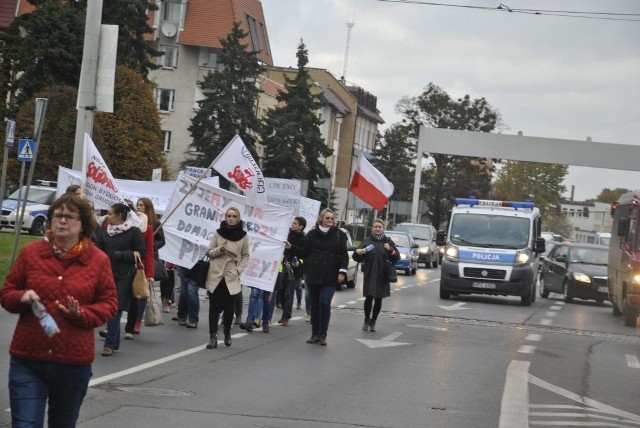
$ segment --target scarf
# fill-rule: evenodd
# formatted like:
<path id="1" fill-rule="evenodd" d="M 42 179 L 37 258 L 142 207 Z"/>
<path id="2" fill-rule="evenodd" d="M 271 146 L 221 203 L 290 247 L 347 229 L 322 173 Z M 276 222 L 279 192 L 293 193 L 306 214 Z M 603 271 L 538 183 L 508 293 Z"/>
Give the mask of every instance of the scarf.
<path id="1" fill-rule="evenodd" d="M 372 241 L 379 241 L 384 242 L 386 239 L 386 235 L 383 233 L 379 235 L 376 235 L 372 234 L 370 238 L 371 238 Z"/>
<path id="2" fill-rule="evenodd" d="M 69 248 L 64 247 L 59 244 L 54 237 L 51 229 L 45 230 L 45 241 L 49 242 L 51 246 L 52 250 L 56 257 L 65 261 L 66 262 L 70 262 L 74 260 L 79 257 L 82 253 L 88 249 L 89 245 L 89 238 L 85 236 L 76 244 Z"/>
<path id="3" fill-rule="evenodd" d="M 216 232 L 225 239 L 229 241 L 239 241 L 245 236 L 247 232 L 243 228 L 243 221 L 239 221 L 239 223 L 235 226 L 229 226 L 226 221 L 222 221 L 219 228 Z"/>
<path id="4" fill-rule="evenodd" d="M 114 225 L 110 224 L 106 227 L 107 232 L 110 236 L 114 236 L 122 233 L 128 230 L 132 227 L 132 223 L 128 220 L 123 223 L 118 225 Z"/>

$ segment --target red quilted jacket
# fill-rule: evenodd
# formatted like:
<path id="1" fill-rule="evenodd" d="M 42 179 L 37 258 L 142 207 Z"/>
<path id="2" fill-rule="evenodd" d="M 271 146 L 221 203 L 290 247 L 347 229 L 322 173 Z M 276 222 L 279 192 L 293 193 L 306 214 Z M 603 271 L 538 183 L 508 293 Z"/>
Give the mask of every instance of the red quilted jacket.
<path id="1" fill-rule="evenodd" d="M 48 242 L 43 240 L 28 244 L 23 248 L 5 280 L 4 288 L 0 292 L 0 303 L 8 312 L 20 314 L 9 351 L 12 356 L 25 359 L 78 365 L 92 363 L 95 353 L 94 343 L 95 337 L 93 328 L 104 324 L 113 317 L 117 309 L 117 298 L 109 258 L 93 244 L 73 262 L 65 267 L 64 262 L 55 256 Z M 26 289 L 33 289 L 59 326 L 60 333 L 50 339 L 44 332 L 37 319 L 32 313 L 30 305 L 19 302 L 21 297 Z M 57 308 L 58 301 L 66 305 L 68 295 L 80 301 L 81 317 L 70 317 Z"/>

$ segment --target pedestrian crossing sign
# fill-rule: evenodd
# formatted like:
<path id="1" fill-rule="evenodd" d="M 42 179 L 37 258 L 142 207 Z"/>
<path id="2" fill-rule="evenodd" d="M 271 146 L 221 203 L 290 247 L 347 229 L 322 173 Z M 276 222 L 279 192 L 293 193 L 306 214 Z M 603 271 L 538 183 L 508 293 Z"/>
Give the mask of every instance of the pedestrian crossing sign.
<path id="1" fill-rule="evenodd" d="M 23 162 L 31 162 L 33 159 L 33 154 L 36 147 L 36 141 L 32 139 L 20 139 L 18 147 L 18 155 L 17 160 Z"/>

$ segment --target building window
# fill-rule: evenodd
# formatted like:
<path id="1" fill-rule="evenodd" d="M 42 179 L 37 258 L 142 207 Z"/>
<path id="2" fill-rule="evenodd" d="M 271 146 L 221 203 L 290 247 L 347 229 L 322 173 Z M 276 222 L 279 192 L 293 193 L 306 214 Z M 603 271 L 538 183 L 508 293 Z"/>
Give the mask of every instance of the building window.
<path id="1" fill-rule="evenodd" d="M 247 20 L 249 29 L 249 33 L 252 43 L 253 51 L 257 52 L 260 51 L 260 44 L 259 37 L 257 31 L 257 23 L 255 19 L 249 15 L 246 15 Z"/>
<path id="2" fill-rule="evenodd" d="M 217 52 L 215 51 L 209 51 L 206 62 L 204 65 L 209 68 L 213 68 L 218 69 Z"/>
<path id="3" fill-rule="evenodd" d="M 163 137 L 163 151 L 166 152 L 170 152 L 171 148 L 171 131 L 164 131 L 163 129 L 162 133 Z"/>
<path id="4" fill-rule="evenodd" d="M 177 68 L 178 52 L 178 46 L 173 46 L 161 45 L 159 50 L 165 54 L 159 57 L 158 58 L 158 62 L 162 67 L 169 68 Z"/>
<path id="5" fill-rule="evenodd" d="M 174 110 L 174 95 L 175 91 L 171 89 L 156 88 L 156 103 L 159 111 L 164 112 L 169 112 Z"/>
<path id="6" fill-rule="evenodd" d="M 166 22 L 179 23 L 180 21 L 181 4 L 179 3 L 164 2 L 163 20 Z"/>
<path id="7" fill-rule="evenodd" d="M 267 40 L 265 28 L 263 24 L 259 22 L 260 36 L 262 41 L 262 45 L 265 52 L 269 55 L 270 55 L 269 46 L 269 44 Z"/>

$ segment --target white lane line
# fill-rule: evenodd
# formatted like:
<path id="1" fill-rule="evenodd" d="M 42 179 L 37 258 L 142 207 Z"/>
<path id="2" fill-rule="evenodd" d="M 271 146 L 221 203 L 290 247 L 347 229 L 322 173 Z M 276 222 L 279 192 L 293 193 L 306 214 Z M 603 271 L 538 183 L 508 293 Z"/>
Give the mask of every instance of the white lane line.
<path id="1" fill-rule="evenodd" d="M 420 325 L 407 325 L 407 327 L 422 329 L 426 330 L 441 331 L 445 331 L 449 330 L 447 328 L 430 326 Z"/>
<path id="2" fill-rule="evenodd" d="M 535 352 L 536 348 L 536 346 L 528 345 L 521 345 L 517 352 L 522 353 L 531 354 Z"/>
<path id="3" fill-rule="evenodd" d="M 385 337 L 379 340 L 384 341 L 392 341 L 403 334 L 402 332 L 394 332 Z"/>
<path id="4" fill-rule="evenodd" d="M 355 304 L 358 302 L 354 300 L 355 301 L 349 301 L 345 303 L 347 304 Z"/>
<path id="5" fill-rule="evenodd" d="M 507 372 L 501 403 L 501 411 L 500 415 L 499 428 L 528 428 L 529 406 L 529 394 L 528 383 L 530 362 L 514 360 L 510 362 Z"/>
<path id="6" fill-rule="evenodd" d="M 553 305 L 555 306 L 551 306 L 550 309 L 553 310 L 558 310 L 562 309 L 562 306 L 561 306 Z"/>
<path id="7" fill-rule="evenodd" d="M 542 339 L 542 335 L 540 334 L 530 334 L 526 336 L 525 340 L 532 341 L 541 341 Z"/>
<path id="8" fill-rule="evenodd" d="M 625 354 L 625 356 L 627 363 L 628 367 L 638 369 L 640 369 L 640 362 L 636 356 L 634 355 L 629 354 Z"/>
<path id="9" fill-rule="evenodd" d="M 548 325 L 546 326 L 553 324 L 553 320 L 551 319 L 542 319 L 540 322 L 541 325 Z"/>
<path id="10" fill-rule="evenodd" d="M 356 300 L 361 301 L 363 301 L 367 299 L 364 297 L 362 297 Z"/>
<path id="11" fill-rule="evenodd" d="M 337 307 L 338 309 L 342 309 L 346 307 L 346 305 L 338 305 Z"/>
<path id="12" fill-rule="evenodd" d="M 549 311 L 545 313 L 545 316 L 551 317 L 555 317 L 557 314 L 558 313 L 554 312 Z"/>

